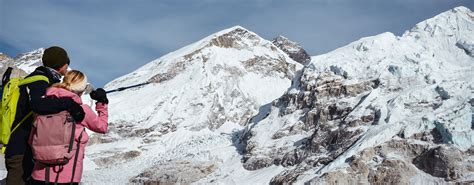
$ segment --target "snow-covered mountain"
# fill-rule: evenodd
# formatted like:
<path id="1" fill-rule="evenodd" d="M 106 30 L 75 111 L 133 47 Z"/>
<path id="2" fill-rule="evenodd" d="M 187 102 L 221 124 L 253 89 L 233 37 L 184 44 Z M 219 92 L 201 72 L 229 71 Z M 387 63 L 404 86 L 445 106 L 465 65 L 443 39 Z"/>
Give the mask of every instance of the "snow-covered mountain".
<path id="1" fill-rule="evenodd" d="M 19 55 L 14 58 L 15 64 L 15 66 L 29 74 L 30 73 L 34 71 L 37 67 L 42 65 L 42 60 L 41 60 L 43 53 L 45 49 L 44 48 L 40 48 L 33 51 L 25 53 Z"/>
<path id="2" fill-rule="evenodd" d="M 310 62 L 295 62 L 293 54 L 305 51 L 299 45 L 283 37 L 268 41 L 247 29 L 237 26 L 221 31 L 153 61 L 134 71 L 107 84 L 107 90 L 138 84 L 149 83 L 142 86 L 109 94 L 109 134 L 93 134 L 86 149 L 83 179 L 85 184 L 125 184 L 129 183 L 150 184 L 284 184 L 288 183 L 305 184 L 365 184 L 369 183 L 384 184 L 474 182 L 474 12 L 464 7 L 458 7 L 420 23 L 401 36 L 386 33 L 361 39 L 326 54 L 312 57 Z M 28 72 L 38 65 L 43 50 L 39 49 L 12 59 L 0 53 L 0 67 L 14 63 Z M 84 96 L 85 102 L 93 104 Z"/>
<path id="3" fill-rule="evenodd" d="M 239 146 L 234 146 L 233 142 L 252 116 L 258 113 L 260 106 L 269 103 L 282 95 L 290 87 L 297 70 L 303 66 L 294 61 L 285 53 L 270 42 L 238 25 L 211 35 L 197 42 L 162 57 L 149 63 L 129 74 L 121 77 L 107 84 L 105 89 L 111 89 L 149 82 L 148 85 L 110 94 L 110 132 L 106 135 L 97 135 L 88 150 L 87 157 L 91 160 L 87 167 L 94 169 L 85 172 L 85 182 L 142 183 L 188 183 L 196 181 L 231 165 L 240 164 Z"/>
<path id="4" fill-rule="evenodd" d="M 461 182 L 474 182 L 474 123 L 473 119 L 474 103 L 474 59 L 472 55 L 474 38 L 474 13 L 464 7 L 458 7 L 420 23 L 400 37 L 387 33 L 361 39 L 329 53 L 313 57 L 311 63 L 305 67 L 299 80 L 280 98 L 264 108 L 257 116 L 252 119 L 242 140 L 247 145 L 244 154 L 244 167 L 249 170 L 263 169 L 277 165 L 285 167 L 283 171 L 272 178 L 271 183 L 304 183 L 317 184 L 321 183 L 350 184 L 362 183 L 391 184 Z"/>

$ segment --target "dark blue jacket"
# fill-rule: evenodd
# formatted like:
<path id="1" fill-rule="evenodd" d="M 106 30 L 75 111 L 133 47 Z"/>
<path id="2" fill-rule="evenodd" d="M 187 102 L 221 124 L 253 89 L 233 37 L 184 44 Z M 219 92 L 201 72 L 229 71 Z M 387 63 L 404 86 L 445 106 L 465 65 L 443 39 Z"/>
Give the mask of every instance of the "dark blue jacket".
<path id="1" fill-rule="evenodd" d="M 39 81 L 20 87 L 20 94 L 14 124 L 13 122 L 12 129 L 31 111 L 32 111 L 38 114 L 48 114 L 57 113 L 61 111 L 66 110 L 73 104 L 73 100 L 68 98 L 58 98 L 54 99 L 50 98 L 44 98 L 47 88 L 54 83 L 60 82 L 60 79 L 49 70 L 42 66 L 37 68 L 28 76 L 41 75 L 48 77 L 50 83 L 43 81 Z M 5 158 L 14 155 L 22 155 L 31 151 L 30 147 L 28 143 L 28 139 L 31 129 L 33 121 L 33 116 L 30 116 L 19 128 L 12 133 L 6 149 Z"/>

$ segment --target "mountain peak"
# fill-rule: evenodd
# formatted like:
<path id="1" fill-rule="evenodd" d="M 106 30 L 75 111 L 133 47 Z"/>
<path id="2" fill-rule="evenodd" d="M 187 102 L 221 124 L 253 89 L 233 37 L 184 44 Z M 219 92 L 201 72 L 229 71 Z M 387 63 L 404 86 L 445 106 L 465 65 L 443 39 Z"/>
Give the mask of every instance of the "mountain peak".
<path id="1" fill-rule="evenodd" d="M 310 62 L 311 58 L 303 48 L 302 46 L 295 42 L 290 40 L 287 38 L 281 35 L 278 36 L 272 40 L 272 43 L 279 48 L 289 55 L 289 57 L 298 62 L 304 65 Z"/>
<path id="2" fill-rule="evenodd" d="M 289 39 L 282 35 L 278 35 L 277 37 L 272 40 L 279 41 L 291 41 Z"/>
<path id="3" fill-rule="evenodd" d="M 463 6 L 458 6 L 460 7 L 456 7 L 450 10 L 455 13 L 460 12 L 465 13 L 469 13 L 472 11 L 468 8 Z"/>
<path id="4" fill-rule="evenodd" d="M 225 34 L 231 32 L 240 30 L 238 31 L 249 31 L 249 30 L 239 25 L 237 25 L 232 27 L 231 27 L 220 31 L 212 35 L 216 35 L 216 36 Z"/>
<path id="5" fill-rule="evenodd" d="M 32 51 L 24 53 L 18 54 L 15 58 L 15 60 L 26 60 L 27 58 L 36 57 L 36 58 L 38 57 L 42 57 L 42 55 L 45 49 L 43 48 L 40 48 L 36 49 Z"/>
<path id="6" fill-rule="evenodd" d="M 449 10 L 437 15 L 434 17 L 421 22 L 417 24 L 411 29 L 403 34 L 403 36 L 413 36 L 417 39 L 425 35 L 431 37 L 448 35 L 449 36 L 457 36 L 464 35 L 459 33 L 460 30 L 470 29 L 474 29 L 472 25 L 474 24 L 474 13 L 469 9 L 465 7 L 461 6 Z"/>
<path id="7" fill-rule="evenodd" d="M 254 46 L 256 42 L 263 40 L 263 39 L 256 34 L 240 26 L 236 26 L 229 28 L 216 33 L 217 34 L 213 34 L 213 38 L 211 39 L 210 40 L 211 45 L 224 48 L 241 48 L 247 46 Z"/>

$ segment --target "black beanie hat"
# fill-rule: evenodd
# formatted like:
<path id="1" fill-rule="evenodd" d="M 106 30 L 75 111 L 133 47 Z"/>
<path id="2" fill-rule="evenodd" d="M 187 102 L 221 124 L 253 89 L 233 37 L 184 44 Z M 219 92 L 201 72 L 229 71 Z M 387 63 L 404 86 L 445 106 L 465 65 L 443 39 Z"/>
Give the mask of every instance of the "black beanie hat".
<path id="1" fill-rule="evenodd" d="M 67 64 L 69 65 L 70 61 L 66 51 L 62 48 L 57 46 L 52 46 L 52 47 L 45 49 L 42 57 L 43 65 L 54 69 L 58 69 Z"/>

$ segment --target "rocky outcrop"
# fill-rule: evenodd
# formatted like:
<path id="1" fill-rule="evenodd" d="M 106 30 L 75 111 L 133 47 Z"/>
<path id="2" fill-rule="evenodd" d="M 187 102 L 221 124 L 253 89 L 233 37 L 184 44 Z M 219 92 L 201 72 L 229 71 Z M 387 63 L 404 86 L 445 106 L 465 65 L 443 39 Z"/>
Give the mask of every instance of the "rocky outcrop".
<path id="1" fill-rule="evenodd" d="M 380 146 L 368 148 L 349 158 L 346 161 L 349 166 L 344 169 L 325 173 L 321 176 L 313 179 L 308 182 L 312 183 L 349 184 L 410 184 L 415 182 L 436 183 L 443 183 L 443 179 L 432 178 L 428 178 L 417 171 L 422 170 L 428 174 L 445 179 L 447 181 L 451 181 L 463 183 L 463 175 L 470 173 L 469 170 L 474 165 L 474 161 L 468 158 L 463 158 L 460 156 L 470 156 L 469 151 L 462 152 L 455 148 L 445 145 L 441 145 L 433 148 L 429 142 L 420 142 L 405 140 L 399 138 L 388 142 Z"/>
<path id="2" fill-rule="evenodd" d="M 281 116 L 289 115 L 297 110 L 305 110 L 304 116 L 300 118 L 299 122 L 291 126 L 282 128 L 273 134 L 272 139 L 279 139 L 305 132 L 312 134 L 297 145 L 301 147 L 293 150 L 287 150 L 286 147 L 279 148 L 273 152 L 262 155 L 255 147 L 256 143 L 251 140 L 244 140 L 247 146 L 246 151 L 247 155 L 244 156 L 244 168 L 251 170 L 256 170 L 273 164 L 285 166 L 293 166 L 302 163 L 320 165 L 326 164 L 336 158 L 356 141 L 364 131 L 353 126 L 370 125 L 378 120 L 376 111 L 358 118 L 352 118 L 350 122 L 346 121 L 346 117 L 358 105 L 348 100 L 366 94 L 378 87 L 378 80 L 373 80 L 355 84 L 343 84 L 344 77 L 332 71 L 318 75 L 312 82 L 305 79 L 310 78 L 309 73 L 303 74 L 300 83 L 301 89 L 297 92 L 290 91 L 274 102 L 275 106 L 280 107 L 279 114 Z M 314 154 L 325 154 L 324 157 L 313 158 Z M 250 130 L 246 138 L 251 138 L 253 134 Z M 353 124 L 360 119 L 359 124 Z"/>
<path id="3" fill-rule="evenodd" d="M 157 164 L 156 166 L 146 170 L 138 175 L 132 178 L 129 182 L 135 184 L 150 184 L 148 185 L 157 184 L 169 185 L 176 184 L 189 184 L 203 178 L 204 177 L 216 170 L 216 165 L 209 163 L 192 163 L 188 161 L 172 161 L 165 163 L 161 164 Z"/>
<path id="4" fill-rule="evenodd" d="M 14 60 L 12 58 L 5 54 L 1 54 L 0 52 L 0 74 L 3 75 L 7 68 L 11 66 L 13 66 L 14 62 Z"/>
<path id="5" fill-rule="evenodd" d="M 231 31 L 218 36 L 210 40 L 210 46 L 215 46 L 225 48 L 234 48 L 238 49 L 247 48 L 254 46 L 258 43 L 261 38 L 241 27 L 237 27 Z M 247 41 L 252 41 L 250 42 Z"/>
<path id="6" fill-rule="evenodd" d="M 310 62 L 311 58 L 303 48 L 303 47 L 298 44 L 299 43 L 294 42 L 283 36 L 280 35 L 272 40 L 273 44 L 282 50 L 289 55 L 289 57 L 298 62 L 304 65 L 308 64 Z"/>
<path id="7" fill-rule="evenodd" d="M 102 155 L 105 157 L 99 157 L 94 159 L 94 163 L 99 166 L 108 166 L 115 165 L 118 163 L 126 162 L 128 160 L 132 160 L 132 159 L 137 157 L 140 156 L 141 152 L 139 151 L 128 151 L 126 152 L 119 152 L 110 154 L 106 154 Z"/>
<path id="8" fill-rule="evenodd" d="M 466 53 L 467 54 L 471 56 L 472 57 L 474 57 L 474 42 L 470 41 L 459 41 L 456 43 L 456 47 L 457 46 L 461 49 L 463 49 Z"/>
<path id="9" fill-rule="evenodd" d="M 460 179 L 463 174 L 467 174 L 467 163 L 471 166 L 474 164 L 473 161 L 466 163 L 463 158 L 466 154 L 454 147 L 444 146 L 443 145 L 438 147 L 431 149 L 423 153 L 413 160 L 413 163 L 420 169 L 433 176 L 438 177 L 444 178 L 449 181 L 456 180 Z"/>

